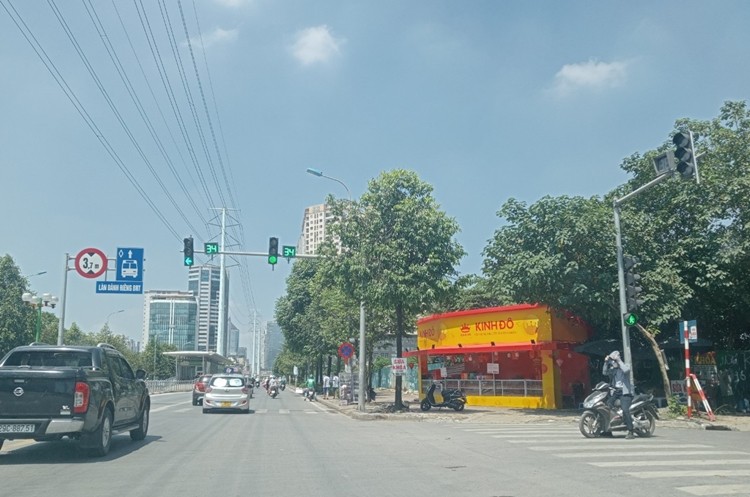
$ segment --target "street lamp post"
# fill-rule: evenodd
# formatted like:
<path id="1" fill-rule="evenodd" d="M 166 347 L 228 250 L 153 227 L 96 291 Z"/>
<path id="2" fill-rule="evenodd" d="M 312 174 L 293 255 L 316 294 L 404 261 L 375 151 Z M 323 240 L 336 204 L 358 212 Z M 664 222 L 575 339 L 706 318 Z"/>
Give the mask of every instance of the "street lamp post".
<path id="1" fill-rule="evenodd" d="M 41 330 L 42 307 L 49 307 L 54 308 L 58 302 L 58 297 L 55 296 L 49 293 L 44 293 L 40 296 L 29 292 L 22 293 L 22 300 L 33 307 L 34 307 L 37 312 L 36 321 L 35 342 L 39 342 Z"/>
<path id="2" fill-rule="evenodd" d="M 108 328 L 109 328 L 109 320 L 112 315 L 117 314 L 124 312 L 126 310 L 122 309 L 120 310 L 114 311 L 107 315 L 107 317 L 105 321 L 105 327 Z"/>
<path id="3" fill-rule="evenodd" d="M 365 309 L 364 300 L 360 299 L 360 310 L 359 333 L 360 337 L 359 342 L 359 377 L 358 400 L 358 410 L 363 412 L 366 410 L 365 405 L 365 367 L 366 363 L 365 344 Z M 347 192 L 350 204 L 352 203 L 352 199 L 351 192 L 346 184 L 342 181 L 336 178 L 324 175 L 322 171 L 314 168 L 307 168 L 306 172 L 315 176 L 326 178 L 341 184 Z"/>

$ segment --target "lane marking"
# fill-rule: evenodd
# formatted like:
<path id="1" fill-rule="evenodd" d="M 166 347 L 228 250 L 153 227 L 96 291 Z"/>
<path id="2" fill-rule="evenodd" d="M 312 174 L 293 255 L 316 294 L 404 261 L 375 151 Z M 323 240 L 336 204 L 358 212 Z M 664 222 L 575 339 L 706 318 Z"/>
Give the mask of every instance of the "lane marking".
<path id="1" fill-rule="evenodd" d="M 665 478 L 703 477 L 716 477 L 739 476 L 750 476 L 750 469 L 738 469 L 734 470 L 716 469 L 696 469 L 694 470 L 684 470 L 654 471 L 626 472 L 627 475 L 642 479 Z"/>
<path id="2" fill-rule="evenodd" d="M 658 445 L 643 443 L 628 443 L 626 449 L 639 448 L 652 448 L 656 449 L 669 448 L 710 448 L 713 446 L 701 444 L 670 444 L 672 443 Z M 531 450 L 536 451 L 540 451 L 589 450 L 592 448 L 588 446 L 582 445 L 583 446 L 554 447 L 543 446 L 533 447 L 527 447 Z M 611 442 L 608 444 L 598 444 L 599 447 L 612 447 L 623 448 L 623 442 Z"/>
<path id="3" fill-rule="evenodd" d="M 746 484 L 725 484 L 723 485 L 706 485 L 696 486 L 676 487 L 678 490 L 698 496 L 717 495 L 737 495 L 741 494 L 748 495 L 750 494 L 750 485 Z"/>
<path id="4" fill-rule="evenodd" d="M 587 463 L 597 467 L 607 468 L 626 467 L 674 466 L 684 466 L 697 467 L 713 465 L 739 465 L 750 464 L 750 459 L 711 459 L 689 460 L 680 459 L 678 460 L 666 460 L 661 459 L 657 460 L 621 461 L 595 462 Z"/>
<path id="5" fill-rule="evenodd" d="M 750 455 L 749 453 L 741 451 L 723 451 L 719 450 L 699 451 L 665 451 L 653 450 L 645 452 L 641 450 L 633 452 L 629 452 L 625 450 L 621 450 L 615 452 L 611 451 L 601 452 L 591 452 L 567 454 L 555 454 L 555 456 L 562 458 L 585 458 L 616 457 L 641 456 L 647 455 L 660 456 L 674 456 L 697 455 Z"/>

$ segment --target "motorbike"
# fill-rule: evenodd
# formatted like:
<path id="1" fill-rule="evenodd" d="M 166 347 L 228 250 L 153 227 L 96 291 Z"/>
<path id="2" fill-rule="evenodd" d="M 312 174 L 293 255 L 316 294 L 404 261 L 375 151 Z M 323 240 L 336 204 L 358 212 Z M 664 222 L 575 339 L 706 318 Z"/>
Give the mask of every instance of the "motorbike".
<path id="1" fill-rule="evenodd" d="M 467 400 L 465 394 L 460 389 L 450 390 L 446 390 L 441 392 L 443 400 L 439 403 L 435 398 L 435 393 L 436 385 L 434 382 L 429 388 L 424 398 L 420 404 L 421 411 L 428 411 L 434 407 L 438 408 L 447 407 L 451 408 L 457 411 L 462 411 L 464 408 Z"/>
<path id="2" fill-rule="evenodd" d="M 310 401 L 310 402 L 314 401 L 316 396 L 314 388 L 306 388 L 303 392 L 303 396 L 306 401 Z"/>
<path id="3" fill-rule="evenodd" d="M 280 388 L 283 392 L 285 390 L 286 384 L 287 383 L 283 382 L 280 384 Z"/>
<path id="4" fill-rule="evenodd" d="M 269 394 L 272 398 L 276 398 L 279 392 L 279 390 L 278 386 L 274 385 L 274 386 L 269 387 Z"/>
<path id="5" fill-rule="evenodd" d="M 592 393 L 583 401 L 584 410 L 579 421 L 580 432 L 587 438 L 597 438 L 603 436 L 611 436 L 613 431 L 627 431 L 622 414 L 622 410 L 616 397 L 617 389 L 606 382 L 600 382 L 592 389 Z M 656 419 L 660 419 L 651 394 L 638 394 L 633 397 L 630 411 L 633 422 L 634 434 L 643 437 L 650 437 L 655 432 Z"/>

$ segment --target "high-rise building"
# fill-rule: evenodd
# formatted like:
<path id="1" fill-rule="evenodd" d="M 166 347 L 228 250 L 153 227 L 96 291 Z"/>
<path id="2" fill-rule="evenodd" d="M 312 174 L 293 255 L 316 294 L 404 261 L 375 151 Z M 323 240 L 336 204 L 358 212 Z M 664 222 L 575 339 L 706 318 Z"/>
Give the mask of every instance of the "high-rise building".
<path id="1" fill-rule="evenodd" d="M 198 304 L 193 292 L 158 290 L 149 290 L 144 293 L 144 321 L 142 343 L 146 344 L 155 338 L 158 343 L 175 345 L 180 350 L 196 350 Z"/>
<path id="2" fill-rule="evenodd" d="M 234 357 L 238 356 L 239 342 L 239 329 L 229 320 L 227 325 L 228 331 L 228 341 L 227 352 L 228 356 Z"/>
<path id="3" fill-rule="evenodd" d="M 269 370 L 273 369 L 274 364 L 282 349 L 284 342 L 283 334 L 280 327 L 276 322 L 268 321 L 266 324 L 266 330 L 264 344 L 264 360 L 263 364 L 265 368 Z"/>
<path id="4" fill-rule="evenodd" d="M 221 312 L 219 308 L 220 266 L 207 265 L 198 265 L 190 267 L 188 275 L 188 288 L 196 297 L 198 305 L 198 337 L 197 350 L 221 353 L 225 351 L 217 351 L 217 345 L 220 311 L 224 316 L 224 322 L 228 324 L 229 315 L 228 310 L 229 277 L 225 273 L 224 301 L 224 308 Z M 228 337 L 224 336 L 222 342 L 226 346 Z"/>
<path id="5" fill-rule="evenodd" d="M 298 245 L 298 250 L 304 254 L 315 254 L 320 244 L 326 241 L 326 237 L 330 234 L 330 227 L 333 220 L 333 215 L 327 204 L 320 204 L 307 207 L 304 212 L 301 235 Z"/>

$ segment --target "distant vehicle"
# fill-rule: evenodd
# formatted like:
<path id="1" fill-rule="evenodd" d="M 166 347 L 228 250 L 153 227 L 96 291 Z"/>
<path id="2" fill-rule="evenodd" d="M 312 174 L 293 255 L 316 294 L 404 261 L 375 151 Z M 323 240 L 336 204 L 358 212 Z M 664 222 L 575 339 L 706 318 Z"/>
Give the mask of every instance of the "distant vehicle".
<path id="1" fill-rule="evenodd" d="M 203 374 L 196 378 L 193 386 L 192 395 L 192 405 L 196 406 L 201 403 L 205 394 L 206 388 L 212 376 L 211 374 Z"/>
<path id="2" fill-rule="evenodd" d="M 123 355 L 110 345 L 101 343 L 96 346 L 60 346 L 37 344 L 13 348 L 0 362 L 0 447 L 6 439 L 33 439 L 37 441 L 55 441 L 67 437 L 75 440 L 93 456 L 104 456 L 109 452 L 113 434 L 128 431 L 133 441 L 143 440 L 146 436 L 149 424 L 150 396 L 144 380 L 147 373 L 141 369 L 134 371 Z"/>
<path id="3" fill-rule="evenodd" d="M 127 277 L 138 278 L 138 261 L 130 259 L 123 260 L 121 271 L 121 277 Z"/>
<path id="4" fill-rule="evenodd" d="M 215 410 L 238 410 L 249 414 L 250 390 L 242 375 L 234 374 L 218 374 L 212 376 L 207 386 L 203 400 L 203 413 L 208 413 Z"/>

